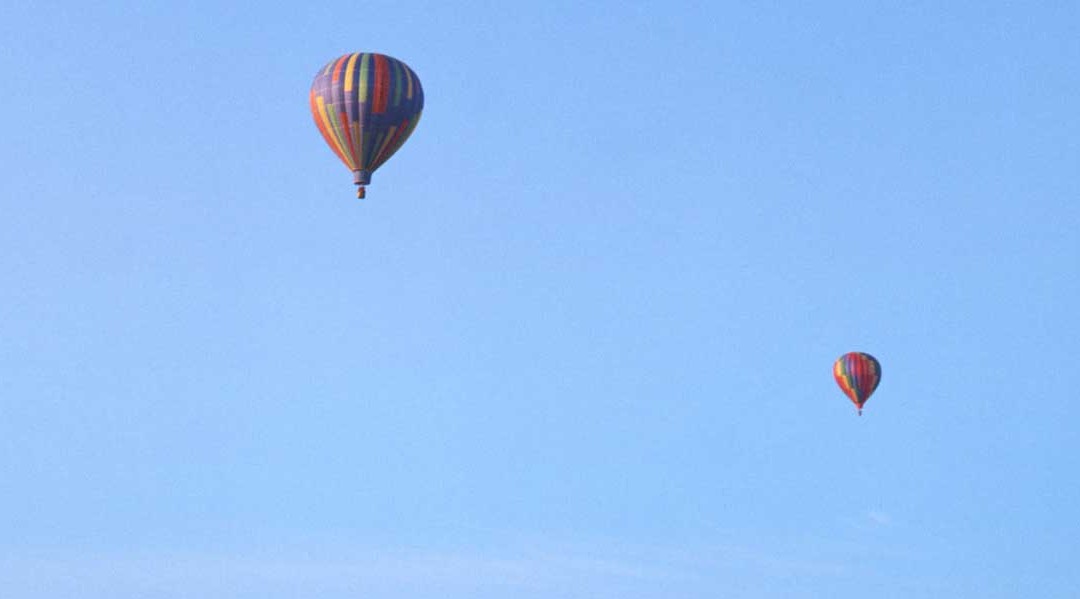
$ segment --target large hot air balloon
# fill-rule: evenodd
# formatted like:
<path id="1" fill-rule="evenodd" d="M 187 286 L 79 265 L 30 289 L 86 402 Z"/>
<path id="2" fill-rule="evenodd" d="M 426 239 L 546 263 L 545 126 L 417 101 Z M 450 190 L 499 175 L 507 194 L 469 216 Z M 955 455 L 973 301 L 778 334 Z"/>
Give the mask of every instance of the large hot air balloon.
<path id="1" fill-rule="evenodd" d="M 363 198 L 373 172 L 391 157 L 406 141 L 420 119 L 424 101 L 423 92 L 418 77 L 405 63 L 385 55 L 376 53 L 355 53 L 342 56 L 330 62 L 316 74 L 310 93 L 310 106 L 316 125 L 329 146 L 354 175 L 354 182 L 358 187 L 357 197 Z"/>
<path id="2" fill-rule="evenodd" d="M 841 389 L 855 405 L 860 416 L 864 405 L 879 384 L 881 377 L 881 365 L 872 355 L 860 352 L 851 352 L 843 355 L 835 362 L 833 370 L 834 378 Z"/>

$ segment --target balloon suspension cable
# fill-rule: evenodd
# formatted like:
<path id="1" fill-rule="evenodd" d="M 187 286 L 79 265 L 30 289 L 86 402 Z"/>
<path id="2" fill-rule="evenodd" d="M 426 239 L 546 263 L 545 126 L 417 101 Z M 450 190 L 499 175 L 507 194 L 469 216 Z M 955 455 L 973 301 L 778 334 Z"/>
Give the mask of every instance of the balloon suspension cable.
<path id="1" fill-rule="evenodd" d="M 357 192 L 357 198 L 360 199 L 364 199 L 366 196 L 365 187 L 362 185 L 358 185 Z"/>

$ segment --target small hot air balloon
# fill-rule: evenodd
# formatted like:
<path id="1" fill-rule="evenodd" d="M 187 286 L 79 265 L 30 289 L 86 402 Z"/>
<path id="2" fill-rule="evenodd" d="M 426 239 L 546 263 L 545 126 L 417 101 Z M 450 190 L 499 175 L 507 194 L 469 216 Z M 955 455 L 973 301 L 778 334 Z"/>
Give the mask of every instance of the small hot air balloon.
<path id="1" fill-rule="evenodd" d="M 344 55 L 330 62 L 316 74 L 310 93 L 310 106 L 316 125 L 329 146 L 354 175 L 354 182 L 358 187 L 357 198 L 363 198 L 373 172 L 389 159 L 406 141 L 419 121 L 424 103 L 423 91 L 418 77 L 405 63 L 388 56 L 376 53 L 355 53 Z"/>
<path id="2" fill-rule="evenodd" d="M 860 352 L 851 352 L 843 355 L 835 362 L 833 370 L 834 378 L 841 389 L 855 405 L 860 416 L 864 405 L 877 387 L 881 378 L 881 365 L 872 355 Z"/>

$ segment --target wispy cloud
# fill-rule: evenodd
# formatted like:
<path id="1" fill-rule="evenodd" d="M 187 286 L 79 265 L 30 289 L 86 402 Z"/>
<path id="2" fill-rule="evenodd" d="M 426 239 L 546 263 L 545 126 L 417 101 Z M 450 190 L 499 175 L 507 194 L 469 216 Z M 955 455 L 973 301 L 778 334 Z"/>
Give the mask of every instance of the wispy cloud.
<path id="1" fill-rule="evenodd" d="M 548 597 L 642 599 L 708 597 L 729 588 L 760 587 L 762 581 L 843 575 L 845 564 L 810 558 L 798 551 L 778 551 L 740 546 L 660 547 L 630 546 L 614 542 L 566 543 L 536 541 L 512 543 L 486 552 L 465 548 L 436 551 L 375 548 L 293 548 L 277 551 L 161 553 L 50 553 L 33 556 L 0 555 L 0 588 L 23 599 L 174 598 L 228 599 L 316 597 L 327 599 L 362 596 L 409 599 L 464 597 L 479 599 L 513 596 L 517 599 Z"/>
<path id="2" fill-rule="evenodd" d="M 888 513 L 878 510 L 872 509 L 867 511 L 866 516 L 869 521 L 878 526 L 891 526 L 893 522 L 892 518 Z"/>
<path id="3" fill-rule="evenodd" d="M 563 589 L 661 588 L 684 577 L 669 565 L 589 552 L 556 554 L 537 550 L 500 557 L 460 552 L 354 551 L 350 553 L 298 551 L 274 554 L 107 554 L 28 557 L 0 557 L 0 586 L 25 599 L 78 597 L 86 599 L 103 597 L 201 597 L 206 599 L 259 597 L 266 599 L 281 597 L 344 597 L 367 596 L 415 598 L 456 596 L 495 597 L 511 592 L 520 597 L 546 594 Z"/>

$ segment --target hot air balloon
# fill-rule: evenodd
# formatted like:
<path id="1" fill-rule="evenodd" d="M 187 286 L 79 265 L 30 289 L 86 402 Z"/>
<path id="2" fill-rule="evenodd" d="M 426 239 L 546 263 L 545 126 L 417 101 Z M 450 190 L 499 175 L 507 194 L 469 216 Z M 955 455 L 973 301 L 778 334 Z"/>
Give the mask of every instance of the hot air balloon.
<path id="1" fill-rule="evenodd" d="M 353 172 L 358 198 L 365 197 L 365 185 L 370 183 L 372 173 L 384 163 L 405 143 L 420 119 L 424 101 L 422 87 L 416 74 L 404 63 L 386 55 L 375 53 L 353 53 L 344 55 L 328 63 L 316 75 L 310 91 L 310 107 L 316 124 L 325 141 L 346 166 Z"/>
<path id="2" fill-rule="evenodd" d="M 855 405 L 860 416 L 864 405 L 877 387 L 881 378 L 881 365 L 872 355 L 860 352 L 851 352 L 843 355 L 835 363 L 833 369 L 834 378 L 841 389 Z"/>

